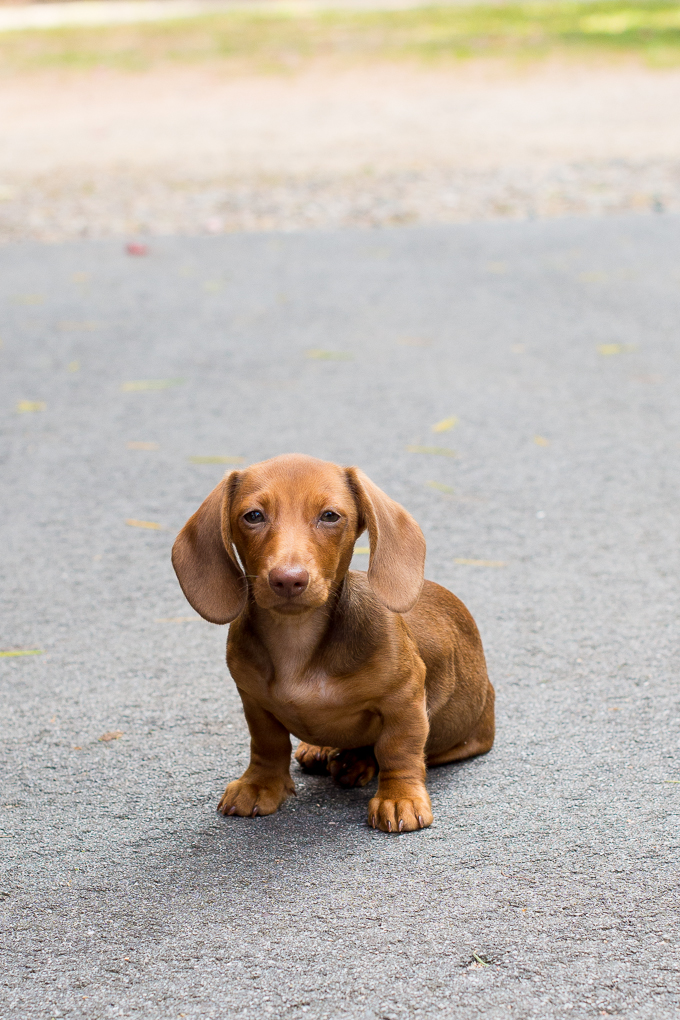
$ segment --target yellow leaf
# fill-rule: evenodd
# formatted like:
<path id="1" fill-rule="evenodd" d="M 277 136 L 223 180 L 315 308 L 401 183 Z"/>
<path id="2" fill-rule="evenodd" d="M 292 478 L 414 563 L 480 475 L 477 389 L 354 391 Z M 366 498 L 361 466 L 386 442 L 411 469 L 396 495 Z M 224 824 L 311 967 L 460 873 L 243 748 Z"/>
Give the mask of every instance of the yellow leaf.
<path id="1" fill-rule="evenodd" d="M 455 416 L 451 416 L 446 418 L 431 427 L 431 431 L 435 433 L 442 433 L 451 430 L 458 422 L 458 418 Z"/>
<path id="2" fill-rule="evenodd" d="M 24 413 L 40 411 L 46 409 L 46 403 L 41 401 L 33 401 L 23 400 L 17 403 L 17 413 Z"/>
<path id="3" fill-rule="evenodd" d="M 370 546 L 355 546 L 354 551 L 354 555 L 366 555 L 370 554 Z"/>
<path id="4" fill-rule="evenodd" d="M 180 385 L 185 381 L 182 379 L 168 379 L 164 380 L 143 380 L 126 382 L 121 385 L 121 389 L 125 392 L 131 392 L 151 390 L 161 390 Z"/>
<path id="5" fill-rule="evenodd" d="M 505 561 L 500 561 L 464 558 L 457 558 L 453 561 L 459 565 L 464 565 L 484 567 L 497 568 L 505 567 L 507 565 Z"/>
<path id="6" fill-rule="evenodd" d="M 579 274 L 579 280 L 583 282 L 604 282 L 607 278 L 607 274 L 600 271 L 592 271 L 590 272 L 584 272 Z"/>
<path id="7" fill-rule="evenodd" d="M 534 440 L 535 444 L 544 447 L 550 445 L 550 441 L 547 439 L 539 435 L 535 435 Z"/>
<path id="8" fill-rule="evenodd" d="M 635 351 L 635 345 L 630 344 L 610 343 L 608 344 L 603 344 L 598 346 L 598 353 L 603 356 L 610 356 Z"/>
<path id="9" fill-rule="evenodd" d="M 159 449 L 159 445 L 157 442 L 129 441 L 126 445 L 127 449 L 153 451 Z"/>
<path id="10" fill-rule="evenodd" d="M 133 519 L 126 519 L 125 521 L 126 525 L 133 527 L 156 530 L 163 530 L 163 526 L 161 524 L 154 522 L 144 521 Z"/>
<path id="11" fill-rule="evenodd" d="M 429 487 L 446 494 L 453 494 L 455 490 L 452 486 L 442 483 L 435 481 L 429 481 L 425 484 Z"/>
<path id="12" fill-rule="evenodd" d="M 43 295 L 39 294 L 20 294 L 15 296 L 15 301 L 18 303 L 28 305 L 37 305 L 43 303 L 44 299 Z"/>
<path id="13" fill-rule="evenodd" d="M 79 371 L 80 367 L 80 362 L 76 360 L 69 363 L 68 367 L 68 371 L 74 373 Z"/>
<path id="14" fill-rule="evenodd" d="M 208 280 L 203 283 L 203 290 L 210 293 L 215 293 L 221 291 L 225 285 L 221 281 L 217 280 Z"/>
<path id="15" fill-rule="evenodd" d="M 189 462 L 197 464 L 217 464 L 221 463 L 228 464 L 240 464 L 244 462 L 244 458 L 240 456 L 224 455 L 219 455 L 217 456 L 192 456 L 188 458 Z"/>
<path id="16" fill-rule="evenodd" d="M 456 456 L 456 452 L 450 448 L 431 446 L 424 446 L 411 444 L 406 447 L 407 452 L 413 453 L 454 457 Z"/>
<path id="17" fill-rule="evenodd" d="M 406 346 L 426 348 L 432 346 L 432 342 L 429 339 L 416 337 L 403 337 L 397 342 L 400 344 Z"/>
<path id="18" fill-rule="evenodd" d="M 347 352 L 341 352 L 318 349 L 311 349 L 306 352 L 307 358 L 318 360 L 343 360 L 341 361 L 353 360 L 353 355 Z"/>
<path id="19" fill-rule="evenodd" d="M 124 735 L 122 731 L 114 731 L 108 732 L 99 737 L 98 739 L 103 742 L 108 742 L 120 739 Z"/>
<path id="20" fill-rule="evenodd" d="M 79 283 L 83 283 L 88 281 L 91 276 L 91 272 L 84 272 L 73 272 L 72 277 L 73 282 Z"/>
<path id="21" fill-rule="evenodd" d="M 73 320 L 63 320 L 58 323 L 58 328 L 63 331 L 70 330 L 96 330 L 101 327 L 101 323 L 90 320 L 81 321 Z"/>
<path id="22" fill-rule="evenodd" d="M 43 654 L 43 650 L 37 649 L 30 650 L 12 650 L 0 651 L 0 657 L 13 657 Z"/>

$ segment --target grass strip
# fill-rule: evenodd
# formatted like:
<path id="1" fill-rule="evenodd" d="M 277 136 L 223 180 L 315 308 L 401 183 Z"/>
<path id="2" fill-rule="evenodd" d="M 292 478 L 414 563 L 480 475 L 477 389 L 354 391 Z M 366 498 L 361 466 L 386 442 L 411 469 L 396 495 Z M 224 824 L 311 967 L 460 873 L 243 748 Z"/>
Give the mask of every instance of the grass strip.
<path id="1" fill-rule="evenodd" d="M 595 2 L 565 2 L 419 8 L 399 11 L 321 11 L 305 13 L 234 11 L 169 22 L 99 27 L 73 27 L 0 33 L 0 67 L 5 71 L 104 67 L 140 72 L 164 64 L 217 63 L 239 72 L 278 73 L 295 71 L 322 58 L 340 64 L 410 59 L 427 65 L 481 58 L 541 59 L 553 56 L 637 56 L 654 67 L 680 64 L 680 4 L 665 0 L 631 3 L 602 0 Z"/>

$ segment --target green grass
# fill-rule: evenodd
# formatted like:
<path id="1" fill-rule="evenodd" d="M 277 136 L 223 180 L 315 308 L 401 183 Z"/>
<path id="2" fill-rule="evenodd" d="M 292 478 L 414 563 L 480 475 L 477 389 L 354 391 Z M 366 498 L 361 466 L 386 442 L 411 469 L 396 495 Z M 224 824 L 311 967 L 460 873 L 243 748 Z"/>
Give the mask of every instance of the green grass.
<path id="1" fill-rule="evenodd" d="M 173 22 L 99 28 L 73 28 L 0 33 L 0 69 L 8 71 L 54 68 L 89 69 L 97 66 L 138 71 L 169 63 L 216 63 L 239 71 L 282 72 L 295 70 L 321 59 L 337 66 L 355 62 L 409 60 L 430 64 L 475 58 L 542 59 L 547 57 L 634 56 L 655 67 L 680 64 L 680 3 L 658 1 L 623 4 L 613 0 L 589 3 L 561 2 L 459 7 L 430 7 L 398 12 L 322 12 L 306 15 L 266 14 L 238 11 Z"/>

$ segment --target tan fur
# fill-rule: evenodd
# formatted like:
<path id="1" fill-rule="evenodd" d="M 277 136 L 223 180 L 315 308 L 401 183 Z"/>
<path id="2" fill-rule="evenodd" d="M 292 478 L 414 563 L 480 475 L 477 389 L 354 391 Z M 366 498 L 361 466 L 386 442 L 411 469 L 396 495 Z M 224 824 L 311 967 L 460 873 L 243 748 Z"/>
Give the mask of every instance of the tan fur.
<path id="1" fill-rule="evenodd" d="M 369 804 L 369 823 L 387 832 L 410 831 L 430 825 L 433 818 L 425 783 L 426 765 L 438 765 L 487 752 L 494 740 L 494 690 L 488 679 L 480 635 L 466 607 L 446 589 L 423 579 L 426 542 L 411 515 L 374 485 L 361 471 L 299 455 L 286 455 L 228 474 L 181 530 L 173 549 L 173 564 L 185 595 L 196 611 L 212 622 L 230 622 L 226 660 L 240 693 L 251 736 L 251 762 L 243 775 L 229 784 L 217 808 L 224 814 L 244 816 L 273 813 L 295 789 L 290 775 L 291 733 L 301 740 L 295 756 L 301 767 L 313 771 L 328 770 L 342 785 L 364 785 L 379 771 L 378 791 Z M 368 529 L 371 551 L 368 572 L 349 571 L 355 539 Z M 263 520 L 245 520 L 253 512 Z"/>

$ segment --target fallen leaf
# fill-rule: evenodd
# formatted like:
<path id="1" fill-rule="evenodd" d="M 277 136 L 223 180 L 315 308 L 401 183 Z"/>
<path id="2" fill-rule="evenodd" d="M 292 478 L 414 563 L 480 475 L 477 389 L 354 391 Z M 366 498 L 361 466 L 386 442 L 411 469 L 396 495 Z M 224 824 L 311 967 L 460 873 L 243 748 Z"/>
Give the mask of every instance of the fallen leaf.
<path id="1" fill-rule="evenodd" d="M 73 282 L 80 283 L 86 282 L 91 278 L 91 273 L 86 271 L 82 271 L 78 272 L 73 272 L 72 277 Z"/>
<path id="2" fill-rule="evenodd" d="M 456 456 L 456 451 L 449 448 L 432 446 L 424 446 L 411 444 L 406 447 L 407 452 L 413 453 L 454 457 Z"/>
<path id="3" fill-rule="evenodd" d="M 432 342 L 429 339 L 416 337 L 403 337 L 397 341 L 400 345 L 424 348 L 432 346 Z"/>
<path id="4" fill-rule="evenodd" d="M 102 742 L 108 742 L 120 739 L 124 735 L 122 731 L 117 730 L 115 731 L 108 732 L 97 738 Z"/>
<path id="5" fill-rule="evenodd" d="M 520 343 L 511 345 L 511 349 L 512 353 L 519 354 L 525 353 L 526 349 L 526 345 L 523 343 Z"/>
<path id="6" fill-rule="evenodd" d="M 535 444 L 544 447 L 550 445 L 550 441 L 547 439 L 539 435 L 535 435 L 534 440 Z"/>
<path id="7" fill-rule="evenodd" d="M 429 487 L 446 494 L 453 494 L 455 490 L 452 486 L 442 483 L 435 481 L 429 481 L 425 483 Z"/>
<path id="8" fill-rule="evenodd" d="M 125 249 L 128 254 L 134 256 L 145 256 L 149 254 L 149 249 L 147 245 L 140 243 L 132 242 L 127 244 Z"/>
<path id="9" fill-rule="evenodd" d="M 318 349 L 311 349 L 306 352 L 306 357 L 311 359 L 320 360 L 336 360 L 341 361 L 353 360 L 353 354 L 346 352 L 341 352 Z"/>
<path id="10" fill-rule="evenodd" d="M 160 523 L 144 521 L 133 519 L 126 519 L 125 521 L 126 525 L 133 527 L 156 530 L 163 530 L 163 527 Z"/>
<path id="11" fill-rule="evenodd" d="M 221 281 L 217 280 L 208 280 L 203 283 L 203 290 L 210 293 L 215 293 L 221 291 L 225 285 Z"/>
<path id="12" fill-rule="evenodd" d="M 58 323 L 58 328 L 63 331 L 76 330 L 90 331 L 99 329 L 102 324 L 92 320 L 78 321 L 80 320 L 63 320 Z"/>
<path id="13" fill-rule="evenodd" d="M 508 270 L 508 266 L 506 262 L 499 261 L 497 262 L 491 262 L 487 263 L 486 268 L 487 272 L 498 274 L 505 274 Z"/>
<path id="14" fill-rule="evenodd" d="M 611 343 L 607 344 L 598 345 L 598 353 L 603 356 L 608 356 L 617 355 L 623 353 L 628 353 L 635 350 L 635 345 L 615 343 Z"/>
<path id="15" fill-rule="evenodd" d="M 82 748 L 81 746 L 77 745 L 72 747 L 73 750 L 81 750 Z"/>
<path id="16" fill-rule="evenodd" d="M 454 562 L 459 565 L 465 565 L 485 567 L 496 568 L 502 568 L 508 564 L 504 561 L 500 561 L 476 559 L 464 558 L 455 558 Z"/>
<path id="17" fill-rule="evenodd" d="M 216 456 L 191 456 L 188 458 L 189 462 L 197 464 L 217 464 L 221 463 L 228 464 L 240 464 L 244 462 L 243 456 L 221 455 Z"/>
<path id="18" fill-rule="evenodd" d="M 592 271 L 580 273 L 578 278 L 582 282 L 604 282 L 607 278 L 607 274 L 600 271 Z"/>
<path id="19" fill-rule="evenodd" d="M 485 967 L 489 966 L 489 963 L 475 952 L 473 952 L 472 955 L 474 959 L 479 966 Z"/>
<path id="20" fill-rule="evenodd" d="M 46 407 L 46 403 L 42 401 L 33 401 L 23 400 L 18 402 L 17 407 L 17 412 L 22 413 L 35 412 L 44 410 Z"/>
<path id="21" fill-rule="evenodd" d="M 680 784 L 680 780 L 664 780 L 665 783 L 676 784 Z"/>
<path id="22" fill-rule="evenodd" d="M 68 367 L 68 371 L 74 373 L 80 371 L 80 362 L 76 360 L 69 363 Z"/>
<path id="23" fill-rule="evenodd" d="M 370 554 L 370 546 L 356 546 L 354 549 L 354 555 L 366 555 Z"/>
<path id="24" fill-rule="evenodd" d="M 455 416 L 451 416 L 444 419 L 431 427 L 431 431 L 435 433 L 442 433 L 451 430 L 458 422 L 458 418 Z"/>
<path id="25" fill-rule="evenodd" d="M 26 305 L 35 305 L 42 304 L 44 300 L 44 296 L 40 294 L 20 294 L 15 296 L 14 300 L 18 303 Z"/>
<path id="26" fill-rule="evenodd" d="M 131 392 L 153 390 L 161 390 L 180 385 L 185 381 L 182 379 L 168 379 L 164 380 L 141 380 L 126 382 L 121 385 L 121 390 L 125 392 Z"/>
<path id="27" fill-rule="evenodd" d="M 10 650 L 0 651 L 0 657 L 13 657 L 35 655 L 43 654 L 43 650 L 37 649 L 32 649 L 30 650 Z"/>
<path id="28" fill-rule="evenodd" d="M 159 444 L 156 442 L 130 441 L 125 444 L 128 449 L 153 451 L 159 449 Z"/>
<path id="29" fill-rule="evenodd" d="M 202 618 L 195 616 L 184 616 L 169 618 L 158 618 L 153 621 L 156 623 L 176 623 L 193 622 L 198 621 Z"/>

